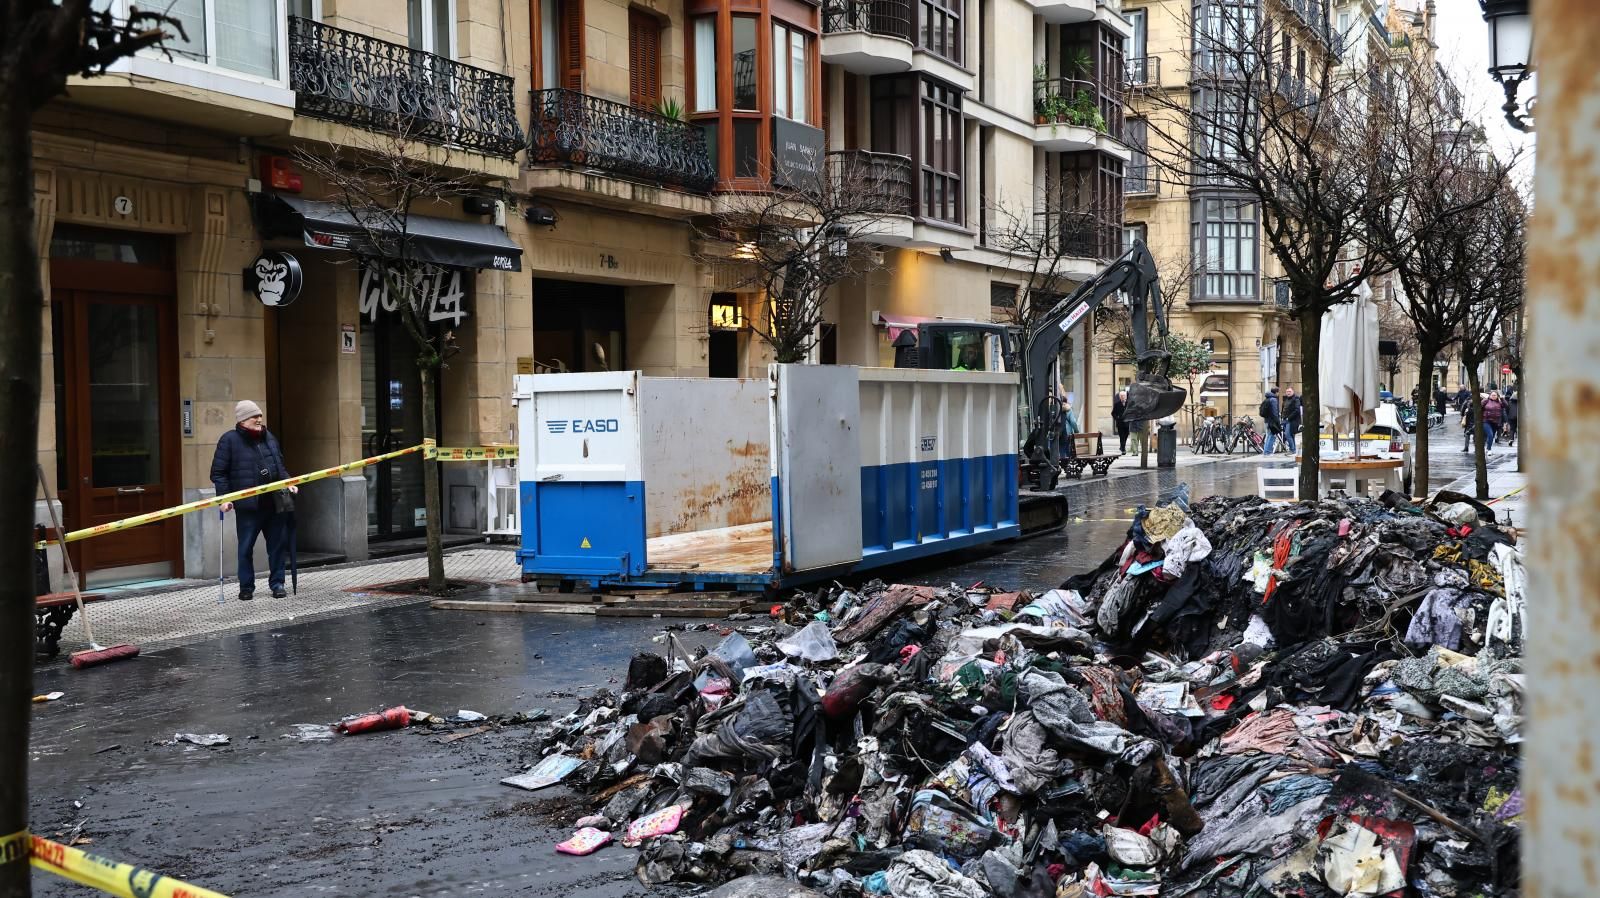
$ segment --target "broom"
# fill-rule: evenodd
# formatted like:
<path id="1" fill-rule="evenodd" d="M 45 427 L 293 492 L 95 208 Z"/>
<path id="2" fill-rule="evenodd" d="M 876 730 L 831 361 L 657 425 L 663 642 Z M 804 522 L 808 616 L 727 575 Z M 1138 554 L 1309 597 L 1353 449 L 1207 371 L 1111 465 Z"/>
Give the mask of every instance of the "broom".
<path id="1" fill-rule="evenodd" d="M 41 465 L 36 465 L 36 470 L 46 501 L 62 552 L 64 567 L 77 608 L 88 638 L 90 649 L 73 653 L 69 657 L 69 662 L 76 670 L 108 662 L 136 657 L 140 651 L 138 646 L 124 643 L 107 647 L 99 644 L 95 641 L 86 608 L 82 598 L 78 577 L 72 565 L 65 541 L 65 531 L 57 514 L 55 503 L 49 492 Z"/>

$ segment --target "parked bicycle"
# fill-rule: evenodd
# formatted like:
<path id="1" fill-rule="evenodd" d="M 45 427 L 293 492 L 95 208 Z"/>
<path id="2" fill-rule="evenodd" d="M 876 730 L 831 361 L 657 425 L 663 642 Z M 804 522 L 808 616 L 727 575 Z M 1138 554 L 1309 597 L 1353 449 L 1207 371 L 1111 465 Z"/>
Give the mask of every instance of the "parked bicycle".
<path id="1" fill-rule="evenodd" d="M 1221 454 L 1226 452 L 1226 438 L 1228 431 L 1228 424 L 1217 416 L 1200 419 L 1191 436 L 1191 449 L 1198 454 Z"/>
<path id="2" fill-rule="evenodd" d="M 1249 415 L 1245 415 L 1235 422 L 1227 439 L 1227 452 L 1231 454 L 1238 451 L 1260 454 L 1264 446 L 1264 437 L 1255 427 L 1253 419 Z"/>

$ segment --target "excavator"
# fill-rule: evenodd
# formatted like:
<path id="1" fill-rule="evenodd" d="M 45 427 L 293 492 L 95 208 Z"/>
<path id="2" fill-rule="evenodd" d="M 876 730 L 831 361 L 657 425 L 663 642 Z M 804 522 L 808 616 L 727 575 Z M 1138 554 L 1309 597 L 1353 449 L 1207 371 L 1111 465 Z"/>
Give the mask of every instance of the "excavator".
<path id="1" fill-rule="evenodd" d="M 1024 341 L 1022 329 L 1008 324 L 940 319 L 918 323 L 914 337 L 908 328 L 896 343 L 895 367 L 1020 372 L 1019 475 L 1025 488 L 1022 505 L 1024 534 L 1049 529 L 1066 518 L 1065 500 L 1055 490 L 1060 473 L 1063 409 L 1056 390 L 1059 353 L 1072 329 L 1110 296 L 1121 293 L 1130 308 L 1132 341 L 1138 376 L 1127 388 L 1125 419 L 1132 425 L 1172 415 L 1184 405 L 1188 394 L 1168 378 L 1169 353 L 1159 347 L 1166 344 L 1167 324 L 1155 260 L 1143 242 L 1136 240 L 1130 249 L 1035 320 Z M 1156 348 L 1148 345 L 1149 322 L 1152 315 L 1159 338 Z"/>

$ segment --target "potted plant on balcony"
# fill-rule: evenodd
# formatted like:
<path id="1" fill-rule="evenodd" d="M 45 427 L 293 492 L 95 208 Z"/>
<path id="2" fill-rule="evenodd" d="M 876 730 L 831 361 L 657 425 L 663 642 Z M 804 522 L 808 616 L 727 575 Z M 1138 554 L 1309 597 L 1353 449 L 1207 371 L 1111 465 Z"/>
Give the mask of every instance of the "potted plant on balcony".
<path id="1" fill-rule="evenodd" d="M 1051 89 L 1047 66 L 1041 63 L 1034 66 L 1035 95 L 1035 112 L 1036 124 L 1044 124 L 1052 120 L 1054 108 L 1054 102 L 1059 96 Z"/>
<path id="2" fill-rule="evenodd" d="M 1062 101 L 1062 120 L 1075 126 L 1091 128 L 1100 133 L 1105 133 L 1107 129 L 1105 118 L 1099 109 L 1094 95 L 1091 91 L 1081 90 L 1076 92 L 1071 101 Z"/>
<path id="3" fill-rule="evenodd" d="M 661 100 L 656 111 L 662 116 L 673 121 L 681 121 L 685 120 L 684 106 L 676 97 L 669 97 Z"/>

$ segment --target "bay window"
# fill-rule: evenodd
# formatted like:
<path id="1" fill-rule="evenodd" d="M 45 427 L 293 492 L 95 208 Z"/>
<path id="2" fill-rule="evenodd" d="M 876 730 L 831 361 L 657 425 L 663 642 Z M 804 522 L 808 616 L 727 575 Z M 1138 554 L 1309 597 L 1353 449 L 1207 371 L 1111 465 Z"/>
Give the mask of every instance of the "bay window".
<path id="1" fill-rule="evenodd" d="M 1259 265 L 1258 250 L 1259 246 L 1256 204 L 1246 199 L 1219 197 L 1200 197 L 1193 200 L 1192 217 L 1193 257 L 1196 268 L 1191 299 L 1201 301 L 1256 302 L 1258 298 Z"/>
<path id="2" fill-rule="evenodd" d="M 937 79 L 910 74 L 874 76 L 871 83 L 871 149 L 875 152 L 900 154 L 913 160 L 913 202 L 918 218 L 965 226 L 964 131 L 961 104 L 961 91 Z"/>
<path id="3" fill-rule="evenodd" d="M 769 184 L 773 170 L 774 116 L 809 125 L 820 117 L 816 104 L 821 62 L 815 50 L 818 7 L 800 0 L 689 0 L 687 39 L 688 81 L 691 86 L 688 118 L 706 134 L 708 148 L 724 188 L 761 189 Z"/>

